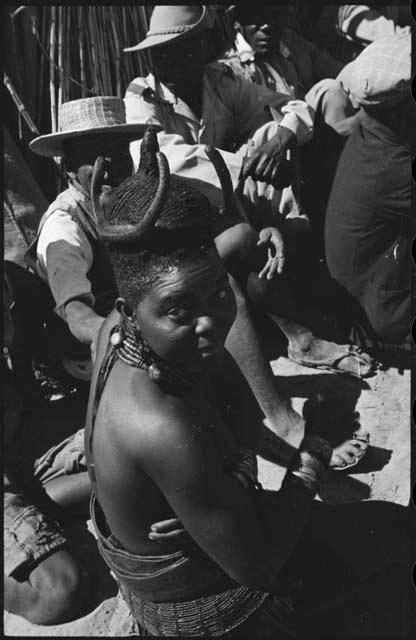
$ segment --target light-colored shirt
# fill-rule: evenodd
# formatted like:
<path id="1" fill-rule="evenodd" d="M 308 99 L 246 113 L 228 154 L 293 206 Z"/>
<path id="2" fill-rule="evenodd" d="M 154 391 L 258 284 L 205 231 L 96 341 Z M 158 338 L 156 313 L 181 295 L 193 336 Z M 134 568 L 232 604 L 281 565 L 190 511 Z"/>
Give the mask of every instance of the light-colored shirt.
<path id="1" fill-rule="evenodd" d="M 88 228 L 88 224 L 94 221 L 94 216 L 90 199 L 70 183 L 67 190 L 63 191 L 49 207 L 40 222 L 38 236 L 36 269 L 39 276 L 47 283 L 51 290 L 56 303 L 55 312 L 65 321 L 65 305 L 71 300 L 77 298 L 91 306 L 95 304 L 95 298 L 92 292 L 91 283 L 87 275 L 93 263 L 93 251 L 87 236 L 77 223 L 71 217 L 70 207 L 77 208 L 78 215 Z"/>
<path id="2" fill-rule="evenodd" d="M 313 131 L 313 113 L 311 108 L 302 100 L 291 100 L 288 95 L 274 92 L 264 87 L 258 87 L 238 76 L 223 63 L 212 63 L 206 67 L 203 79 L 202 96 L 202 118 L 198 118 L 186 104 L 150 74 L 146 78 L 140 77 L 131 82 L 125 95 L 126 117 L 128 123 L 157 124 L 164 128 L 158 135 L 159 146 L 168 159 L 171 172 L 188 179 L 209 198 L 215 207 L 221 204 L 220 184 L 214 168 L 204 152 L 204 145 L 213 145 L 220 151 L 228 167 L 234 187 L 236 188 L 244 156 L 255 146 L 268 140 L 276 134 L 278 124 L 291 130 L 295 135 L 299 144 L 303 144 L 311 138 Z M 135 166 L 139 163 L 141 141 L 134 141 L 130 147 Z M 264 183 L 256 183 L 256 193 L 249 196 L 254 201 L 269 189 Z"/>
<path id="3" fill-rule="evenodd" d="M 338 20 L 337 27 L 339 32 L 349 40 L 359 40 L 365 45 L 382 38 L 400 35 L 410 34 L 411 30 L 409 26 L 400 27 L 397 23 L 398 8 L 393 6 L 381 6 L 373 8 L 367 5 L 341 5 L 338 9 Z"/>

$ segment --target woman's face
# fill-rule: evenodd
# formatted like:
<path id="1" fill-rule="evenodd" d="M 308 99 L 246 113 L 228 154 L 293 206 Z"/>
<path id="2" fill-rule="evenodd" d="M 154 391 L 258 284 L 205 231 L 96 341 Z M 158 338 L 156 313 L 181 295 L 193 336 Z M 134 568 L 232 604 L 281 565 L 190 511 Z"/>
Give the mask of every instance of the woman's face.
<path id="1" fill-rule="evenodd" d="M 222 355 L 226 337 L 234 321 L 236 313 L 236 305 L 234 295 L 230 287 L 227 274 L 215 249 L 213 249 L 200 257 L 181 264 L 159 278 L 149 291 L 138 304 L 136 311 L 137 324 L 143 337 L 160 357 L 172 362 L 194 368 L 200 368 Z"/>

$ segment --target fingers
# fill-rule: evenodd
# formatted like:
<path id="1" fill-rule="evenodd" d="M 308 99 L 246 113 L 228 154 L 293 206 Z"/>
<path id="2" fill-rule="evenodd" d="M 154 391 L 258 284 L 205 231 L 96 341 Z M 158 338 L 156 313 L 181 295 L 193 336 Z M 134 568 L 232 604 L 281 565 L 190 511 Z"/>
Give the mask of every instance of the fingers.
<path id="1" fill-rule="evenodd" d="M 282 158 L 281 154 L 269 156 L 268 154 L 262 153 L 256 153 L 250 158 L 245 160 L 240 176 L 244 179 L 251 175 L 256 180 L 270 184 L 272 184 L 272 179 L 273 175 L 278 176 L 279 168 Z"/>
<path id="2" fill-rule="evenodd" d="M 248 176 L 253 175 L 257 166 L 258 159 L 258 155 L 253 153 L 252 157 L 248 158 L 244 160 L 240 175 L 241 180 L 245 180 Z"/>
<path id="3" fill-rule="evenodd" d="M 179 545 L 187 542 L 189 543 L 191 539 L 188 533 L 183 529 L 179 529 L 164 533 L 150 532 L 148 536 L 149 540 L 158 543 L 174 543 Z"/>
<path id="4" fill-rule="evenodd" d="M 277 273 L 282 274 L 285 263 L 285 253 L 283 240 L 280 234 L 275 234 L 271 236 L 270 241 L 274 246 L 276 252 L 273 259 L 277 261 Z"/>
<path id="5" fill-rule="evenodd" d="M 161 533 L 165 533 L 170 531 L 176 529 L 182 528 L 182 524 L 178 518 L 172 518 L 152 524 L 150 528 L 152 532 Z"/>
<path id="6" fill-rule="evenodd" d="M 149 540 L 159 543 L 169 543 L 182 544 L 186 542 L 188 543 L 192 540 L 189 535 L 183 527 L 181 521 L 177 518 L 172 518 L 152 524 L 148 536 Z"/>
<path id="7" fill-rule="evenodd" d="M 284 256 L 280 255 L 273 256 L 271 250 L 272 249 L 268 249 L 268 259 L 265 265 L 259 274 L 260 279 L 266 278 L 268 280 L 272 279 L 276 273 L 281 274 L 283 270 L 284 262 Z"/>

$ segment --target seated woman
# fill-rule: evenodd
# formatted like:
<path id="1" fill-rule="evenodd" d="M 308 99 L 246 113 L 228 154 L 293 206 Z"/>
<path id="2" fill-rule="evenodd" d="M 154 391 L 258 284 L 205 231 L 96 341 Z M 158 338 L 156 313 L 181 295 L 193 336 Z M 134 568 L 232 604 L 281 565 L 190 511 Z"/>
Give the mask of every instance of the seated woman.
<path id="1" fill-rule="evenodd" d="M 339 582 L 348 588 L 389 567 L 388 580 L 400 574 L 404 553 L 401 510 L 387 505 L 378 523 L 372 519 L 366 536 L 365 514 L 354 514 L 349 524 L 347 506 L 342 515 L 315 508 L 313 498 L 331 459 L 330 425 L 324 422 L 318 427 L 316 410 L 308 418 L 308 432 L 279 492 L 263 492 L 257 483 L 255 450 L 262 416 L 242 375 L 223 345 L 236 313 L 235 300 L 212 237 L 213 212 L 208 200 L 177 177 L 170 177 L 166 160 L 154 144 L 143 147 L 140 171 L 118 187 L 102 210 L 93 198 L 102 237 L 110 254 L 122 297 L 116 301 L 117 321 L 106 321 L 99 336 L 86 425 L 86 455 L 93 491 L 91 509 L 100 551 L 117 578 L 123 594 L 142 633 L 159 636 L 206 636 L 257 631 L 257 637 L 279 630 L 284 638 L 303 622 L 307 625 L 306 615 L 323 595 L 339 593 Z M 178 517 L 191 540 L 187 546 L 173 536 L 158 543 L 153 523 Z M 355 614 L 362 616 L 368 593 L 360 600 L 355 592 Z M 349 543 L 338 549 L 337 536 L 345 530 Z M 324 567 L 336 567 L 336 572 L 325 581 Z M 396 602 L 386 587 L 391 616 Z M 94 168 L 93 189 L 101 170 L 98 160 Z M 301 578 L 310 590 L 296 594 Z M 391 535 L 396 535 L 396 545 L 391 545 Z M 378 525 L 384 527 L 379 541 Z M 395 512 L 389 521 L 389 506 Z M 376 605 L 382 608 L 382 593 Z"/>

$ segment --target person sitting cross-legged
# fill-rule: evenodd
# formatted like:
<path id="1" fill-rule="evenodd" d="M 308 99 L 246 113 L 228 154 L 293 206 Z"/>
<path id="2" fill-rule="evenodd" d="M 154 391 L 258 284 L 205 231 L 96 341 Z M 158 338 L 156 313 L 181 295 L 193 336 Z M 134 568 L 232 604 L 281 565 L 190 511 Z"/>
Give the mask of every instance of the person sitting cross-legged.
<path id="1" fill-rule="evenodd" d="M 236 634 L 290 638 L 298 630 L 320 632 L 332 607 L 342 614 L 343 632 L 355 624 L 373 623 L 386 608 L 391 626 L 409 596 L 406 563 L 405 509 L 392 505 L 364 504 L 331 508 L 313 501 L 332 456 L 332 421 L 320 414 L 321 400 L 317 398 L 306 414 L 306 435 L 278 493 L 263 491 L 257 481 L 255 452 L 262 415 L 247 384 L 224 344 L 237 309 L 226 271 L 214 245 L 213 224 L 216 215 L 207 199 L 176 176 L 170 176 L 166 158 L 153 143 L 150 150 L 145 136 L 139 172 L 119 185 L 104 208 L 94 198 L 100 234 L 110 254 L 120 291 L 113 317 L 109 315 L 100 331 L 94 367 L 85 434 L 87 464 L 93 489 L 91 512 L 101 554 L 116 577 L 141 633 L 156 636 L 232 636 Z M 154 542 L 154 523 L 177 517 L 192 540 L 186 547 L 176 541 Z M 342 605 L 349 600 L 353 605 L 348 615 Z M 368 595 L 378 586 L 377 603 Z M 391 593 L 392 579 L 400 586 Z"/>

